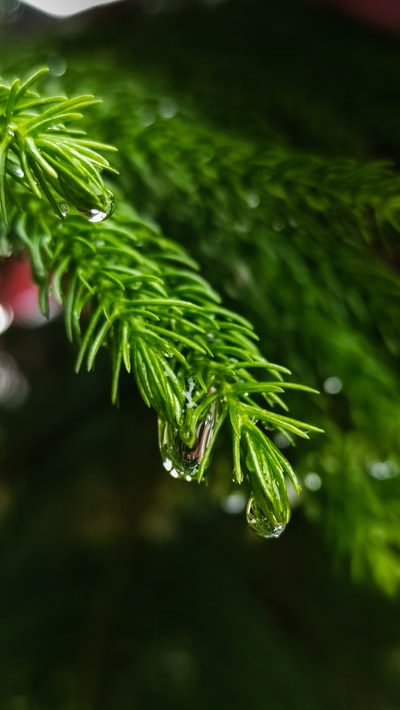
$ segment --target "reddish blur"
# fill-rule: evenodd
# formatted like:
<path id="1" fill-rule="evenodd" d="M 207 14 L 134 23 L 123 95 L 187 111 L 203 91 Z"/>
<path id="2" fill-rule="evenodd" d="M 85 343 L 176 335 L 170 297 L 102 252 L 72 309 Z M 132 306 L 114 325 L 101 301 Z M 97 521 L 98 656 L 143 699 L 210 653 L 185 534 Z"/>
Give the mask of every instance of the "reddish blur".
<path id="1" fill-rule="evenodd" d="M 400 33 L 400 0 L 309 0 L 313 3 L 336 8 L 349 14 L 370 24 L 395 33 Z"/>
<path id="2" fill-rule="evenodd" d="M 32 279 L 32 274 L 29 261 L 26 256 L 14 256 L 0 260 L 0 307 L 3 313 L 9 313 L 9 326 L 13 320 L 21 325 L 29 327 L 35 327 L 41 325 L 47 321 L 41 312 L 38 303 L 39 289 Z M 55 316 L 59 309 L 53 301 L 51 304 L 51 314 Z"/>

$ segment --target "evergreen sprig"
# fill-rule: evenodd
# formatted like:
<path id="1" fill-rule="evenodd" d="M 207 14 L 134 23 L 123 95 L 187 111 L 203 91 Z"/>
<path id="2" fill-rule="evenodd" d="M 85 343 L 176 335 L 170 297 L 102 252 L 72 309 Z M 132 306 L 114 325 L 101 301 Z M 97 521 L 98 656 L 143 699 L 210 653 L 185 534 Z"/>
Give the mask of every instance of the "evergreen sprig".
<path id="1" fill-rule="evenodd" d="M 10 83 L 0 83 L 0 210 L 3 220 L 7 222 L 7 202 L 18 200 L 15 185 L 16 181 L 39 198 L 45 197 L 50 203 L 54 211 L 60 218 L 64 217 L 71 204 L 93 221 L 109 216 L 112 210 L 112 194 L 105 186 L 100 173 L 105 169 L 112 171 L 110 164 L 97 150 L 115 150 L 110 146 L 86 139 L 83 131 L 69 128 L 69 124 L 82 118 L 81 110 L 97 102 L 92 96 L 82 96 L 72 99 L 56 96 L 43 97 L 31 88 L 49 70 L 43 67 L 22 83 L 19 78 Z"/>
<path id="2" fill-rule="evenodd" d="M 112 399 L 116 401 L 121 367 L 133 373 L 144 402 L 155 409 L 159 417 L 159 442 L 165 468 L 175 477 L 200 481 L 204 478 L 218 431 L 227 417 L 232 424 L 235 478 L 239 484 L 248 479 L 251 491 L 247 514 L 251 527 L 266 538 L 279 535 L 291 516 L 286 486 L 286 476 L 299 493 L 300 488 L 292 467 L 266 433 L 271 429 L 303 437 L 318 429 L 272 411 L 274 406 L 285 406 L 280 396 L 287 388 L 312 389 L 282 380 L 287 370 L 266 360 L 259 351 L 253 327 L 243 317 L 221 306 L 219 296 L 199 274 L 197 266 L 182 247 L 164 237 L 156 226 L 140 216 L 121 198 L 116 214 L 108 220 L 112 198 L 100 175 L 110 165 L 96 151 L 111 148 L 79 137 L 64 124 L 81 117 L 75 109 L 92 104 L 92 97 L 42 99 L 29 88 L 44 72 L 40 72 L 21 85 L 18 80 L 3 88 L 3 113 L 2 213 L 12 215 L 7 235 L 13 248 L 23 245 L 30 255 L 34 274 L 39 284 L 42 309 L 46 312 L 49 291 L 64 305 L 68 337 L 79 344 L 77 370 L 84 364 L 91 370 L 102 347 L 108 347 L 112 362 Z M 86 216 L 73 214 L 57 201 L 60 197 Z M 48 199 L 58 221 L 41 197 Z"/>
<path id="3" fill-rule="evenodd" d="M 390 163 L 360 159 L 358 140 L 365 141 L 366 135 L 357 129 L 356 151 L 352 153 L 350 124 L 336 125 L 337 101 L 326 91 L 328 126 L 322 121 L 324 145 L 316 153 L 296 147 L 296 128 L 282 124 L 279 129 L 258 88 L 266 80 L 275 87 L 267 96 L 279 105 L 279 66 L 265 66 L 254 82 L 254 62 L 248 62 L 246 81 L 231 83 L 227 92 L 220 67 L 221 53 L 203 66 L 204 94 L 199 101 L 199 65 L 184 54 L 188 76 L 182 78 L 182 61 L 162 65 L 170 79 L 162 79 L 161 60 L 156 61 L 156 73 L 147 67 L 133 72 L 127 67 L 142 66 L 137 42 L 134 47 L 113 46 L 112 67 L 98 73 L 102 50 L 79 56 L 77 48 L 66 54 L 69 70 L 63 79 L 74 91 L 89 73 L 94 91 L 104 96 L 104 103 L 92 108 L 93 130 L 122 147 L 115 157 L 125 195 L 134 195 L 140 210 L 162 224 L 163 230 L 189 246 L 212 282 L 257 323 L 257 329 L 273 359 L 288 361 L 301 379 L 323 390 L 325 380 L 334 375 L 343 386 L 339 394 L 301 400 L 305 419 L 318 419 L 326 433 L 308 445 L 309 457 L 299 445 L 290 457 L 305 484 L 310 470 L 320 476 L 321 490 L 302 493 L 303 511 L 329 539 L 334 555 L 338 550 L 357 579 L 372 582 L 391 594 L 398 588 L 399 530 L 389 522 L 398 514 L 399 478 L 375 480 L 371 476 L 371 460 L 399 471 L 398 434 L 400 422 L 396 393 L 399 389 L 397 359 L 400 352 L 399 330 L 395 328 L 400 302 L 400 283 L 398 273 L 398 209 L 399 175 Z M 300 135 L 315 125 L 316 105 L 303 106 L 310 76 L 307 72 L 307 88 L 303 96 L 290 97 L 290 106 L 296 105 L 294 125 L 300 122 Z M 341 452 L 349 431 L 359 453 L 353 458 L 354 486 L 346 488 L 350 468 Z M 372 545 L 357 544 L 357 539 L 367 539 L 369 529 L 381 528 Z M 330 143 L 332 128 L 337 129 L 341 147 L 338 151 Z M 382 108 L 380 88 L 378 108 L 384 126 L 391 112 Z M 253 82 L 253 90 L 244 102 L 242 90 Z M 380 134 L 393 136 L 396 126 L 389 120 L 390 127 Z M 147 57 L 148 41 L 143 40 L 142 55 Z M 196 86 L 196 105 L 188 87 Z M 259 130 L 246 114 L 249 106 Z M 224 127 L 214 119 L 216 106 Z M 396 64 L 393 59 L 385 63 L 386 69 Z M 232 52 L 227 60 L 232 75 Z M 367 138 L 366 156 L 372 152 Z M 225 130 L 227 114 L 231 121 Z"/>

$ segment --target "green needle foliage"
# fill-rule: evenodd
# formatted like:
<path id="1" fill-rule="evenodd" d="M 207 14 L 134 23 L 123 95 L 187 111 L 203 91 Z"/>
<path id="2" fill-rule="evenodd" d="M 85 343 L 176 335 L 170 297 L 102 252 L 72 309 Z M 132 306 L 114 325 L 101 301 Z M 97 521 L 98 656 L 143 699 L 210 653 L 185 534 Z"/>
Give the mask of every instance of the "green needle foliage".
<path id="1" fill-rule="evenodd" d="M 291 387 L 284 400 L 306 420 L 319 423 L 326 433 L 290 450 L 290 461 L 302 485 L 301 509 L 340 562 L 345 561 L 355 579 L 370 582 L 393 595 L 400 587 L 400 528 L 397 523 L 400 497 L 399 331 L 396 326 L 400 304 L 398 233 L 399 175 L 385 157 L 399 161 L 398 95 L 381 87 L 398 85 L 399 56 L 395 44 L 329 20 L 295 2 L 286 4 L 232 1 L 212 10 L 195 8 L 143 18 L 123 13 L 99 22 L 76 38 L 61 36 L 2 48 L 6 74 L 23 75 L 33 53 L 44 64 L 63 63 L 69 70 L 61 76 L 53 69 L 42 87 L 46 96 L 92 92 L 103 99 L 85 114 L 85 130 L 119 148 L 112 161 L 120 177 L 107 177 L 118 207 L 110 220 L 89 225 L 72 206 L 66 219 L 54 218 L 37 195 L 26 196 L 26 188 L 14 174 L 8 198 L 9 225 L 6 236 L 13 249 L 23 242 L 29 247 L 38 281 L 43 277 L 42 306 L 46 308 L 48 271 L 65 302 L 69 334 L 81 344 L 79 364 L 92 366 L 104 342 L 114 362 L 113 399 L 117 399 L 119 368 L 131 367 L 145 400 L 157 408 L 162 456 L 172 474 L 201 479 L 222 423 L 232 424 L 235 477 L 250 479 L 250 489 L 264 497 L 277 486 L 276 515 L 265 502 L 264 511 L 273 517 L 272 526 L 283 524 L 281 475 L 291 476 L 278 459 L 256 446 L 259 458 L 254 460 L 247 442 L 268 431 L 271 404 L 278 404 L 281 392 L 261 392 L 262 381 L 288 391 L 285 371 L 262 365 L 252 329 L 232 314 L 226 318 L 186 251 L 199 263 L 208 283 L 214 284 L 232 309 L 251 321 L 270 360 L 290 365 L 297 378 L 323 392 L 320 397 L 306 397 Z M 116 226 L 131 233 L 130 249 L 149 259 L 148 270 L 113 256 L 112 263 L 141 270 L 136 299 L 151 291 L 151 306 L 142 304 L 134 352 L 119 314 L 127 311 L 122 294 L 135 291 L 115 269 L 110 282 L 111 231 Z M 274 445 L 285 446 L 291 439 L 290 421 L 274 419 L 271 435 Z M 75 244 L 76 265 L 85 254 L 86 266 L 78 273 L 68 251 L 79 230 L 83 240 Z M 102 242 L 108 243 L 107 269 L 88 273 L 102 256 Z M 60 261 L 48 266 L 65 234 L 65 270 Z M 167 274 L 161 234 L 173 236 Z M 75 203 L 56 193 L 62 212 Z M 229 356 L 223 354 L 229 332 L 234 335 Z M 251 523 L 258 503 L 250 502 L 248 516 Z M 79 290 L 89 304 L 80 311 Z M 164 311 L 156 298 L 174 303 Z M 107 199 L 94 208 L 107 211 Z M 107 291 L 107 313 L 100 308 Z M 251 406 L 263 409 L 254 418 Z M 49 234 L 43 242 L 33 234 Z M 259 390 L 251 390 L 250 374 Z"/>
<path id="2" fill-rule="evenodd" d="M 43 330 L 12 328 L 0 337 L 0 597 L 2 640 L 0 706 L 5 709 L 174 708 L 285 708 L 398 707 L 399 687 L 400 491 L 399 262 L 399 178 L 400 44 L 301 1 L 198 3 L 163 0 L 174 12 L 146 12 L 149 3 L 121 3 L 67 20 L 43 20 L 26 12 L 15 25 L 1 24 L 2 117 L 4 217 L 0 218 L 1 255 L 29 253 L 44 313 L 55 298 L 62 303 L 69 346 L 61 318 Z M 288 518 L 288 497 L 295 518 L 278 544 L 266 545 L 249 532 L 240 515 L 246 495 L 249 526 L 270 537 L 279 536 Z M 51 69 L 31 83 L 12 108 L 9 91 L 19 92 L 32 72 L 32 60 Z M 47 109 L 85 116 L 54 119 L 46 127 L 41 121 Z M 321 425 L 325 434 L 304 438 L 310 431 L 291 417 Z M 292 386 L 291 379 L 321 391 L 316 397 Z M 15 134 L 7 144 L 5 107 Z M 5 279 L 20 259 L 1 265 Z M 8 372 L 15 395 L 3 396 Z M 27 155 L 28 174 L 21 161 L 18 141 Z M 66 106 L 87 96 L 87 106 Z M 208 488 L 184 481 L 209 481 Z"/>
<path id="3" fill-rule="evenodd" d="M 93 96 L 83 96 L 70 100 L 63 97 L 41 97 L 31 88 L 49 69 L 43 68 L 23 83 L 18 78 L 9 85 L 5 84 L 0 85 L 1 142 L 0 147 L 0 209 L 3 219 L 7 223 L 7 202 L 15 196 L 15 180 L 19 180 L 21 184 L 39 198 L 46 197 L 58 216 L 63 217 L 70 203 L 93 220 L 111 212 L 112 206 L 111 194 L 106 188 L 101 177 L 102 170 L 111 169 L 108 162 L 96 150 L 113 150 L 112 147 L 87 140 L 82 131 L 66 128 L 67 124 L 83 117 L 78 110 L 93 104 Z"/>
<path id="4" fill-rule="evenodd" d="M 111 150 L 110 146 L 87 140 L 84 133 L 68 126 L 82 116 L 77 110 L 93 104 L 93 97 L 42 97 L 31 88 L 46 70 L 40 70 L 23 83 L 17 80 L 1 86 L 1 131 L 0 206 L 7 229 L 6 238 L 9 252 L 24 247 L 30 255 L 34 276 L 40 287 L 42 309 L 46 313 L 49 292 L 64 306 L 67 335 L 79 345 L 77 368 L 93 369 L 98 353 L 104 346 L 110 351 L 112 366 L 112 400 L 117 401 L 121 366 L 133 374 L 144 402 L 158 413 L 160 449 L 165 468 L 175 477 L 203 481 L 219 429 L 227 418 L 232 425 L 234 477 L 238 484 L 248 480 L 251 491 L 247 512 L 249 525 L 263 537 L 278 536 L 290 519 L 287 479 L 299 493 L 301 489 L 292 467 L 268 435 L 269 430 L 308 439 L 308 432 L 321 430 L 275 412 L 274 406 L 286 407 L 280 396 L 288 389 L 316 390 L 284 381 L 287 370 L 266 360 L 260 353 L 253 328 L 246 319 L 221 306 L 219 296 L 199 274 L 197 265 L 180 245 L 165 238 L 157 226 L 139 215 L 121 197 L 111 218 L 113 199 L 101 176 L 104 170 L 116 173 L 98 151 Z"/>

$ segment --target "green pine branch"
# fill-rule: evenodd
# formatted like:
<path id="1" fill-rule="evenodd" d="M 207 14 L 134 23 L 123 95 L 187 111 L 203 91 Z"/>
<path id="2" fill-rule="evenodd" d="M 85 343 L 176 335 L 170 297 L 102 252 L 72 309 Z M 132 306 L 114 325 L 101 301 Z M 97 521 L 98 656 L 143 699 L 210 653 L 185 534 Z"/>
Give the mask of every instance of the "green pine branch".
<path id="1" fill-rule="evenodd" d="M 122 367 L 133 374 L 144 402 L 158 413 L 159 421 L 159 443 L 164 466 L 173 476 L 200 482 L 205 476 L 217 435 L 225 419 L 232 424 L 234 475 L 240 485 L 245 478 L 251 490 L 247 513 L 250 526 L 265 537 L 278 536 L 291 516 L 286 484 L 289 479 L 298 493 L 301 489 L 291 466 L 267 434 L 273 430 L 304 438 L 319 429 L 274 412 L 274 406 L 286 407 L 281 397 L 288 388 L 316 391 L 284 380 L 287 370 L 266 360 L 259 351 L 253 327 L 243 317 L 221 306 L 219 296 L 199 274 L 197 266 L 182 247 L 164 237 L 156 226 L 140 216 L 121 198 L 111 218 L 113 199 L 101 176 L 104 170 L 115 172 L 99 152 L 113 147 L 87 140 L 84 133 L 68 126 L 82 115 L 76 110 L 93 104 L 93 98 L 85 96 L 74 99 L 59 97 L 42 98 L 31 88 L 45 71 L 39 71 L 22 84 L 19 80 L 0 86 L 1 161 L 0 166 L 0 206 L 4 223 L 8 222 L 7 237 L 13 251 L 23 246 L 30 255 L 34 275 L 40 286 L 40 303 L 45 313 L 50 290 L 64 307 L 67 335 L 78 344 L 77 370 L 84 366 L 91 371 L 101 348 L 108 348 L 112 365 L 112 400 L 117 401 L 119 376 Z"/>
<path id="2" fill-rule="evenodd" d="M 48 70 L 44 68 L 35 73 L 24 82 L 17 79 L 10 84 L 3 83 L 0 87 L 0 128 L 1 132 L 0 155 L 0 210 L 3 220 L 7 223 L 7 205 L 16 198 L 15 181 L 19 181 L 23 188 L 39 198 L 46 197 L 56 214 L 62 219 L 66 212 L 70 203 L 94 221 L 109 215 L 112 210 L 112 198 L 100 175 L 104 169 L 113 170 L 107 160 L 97 151 L 114 150 L 113 147 L 87 140 L 83 132 L 68 127 L 70 123 L 83 118 L 79 110 L 96 103 L 92 96 L 82 96 L 72 99 L 57 96 L 42 98 L 32 87 Z"/>

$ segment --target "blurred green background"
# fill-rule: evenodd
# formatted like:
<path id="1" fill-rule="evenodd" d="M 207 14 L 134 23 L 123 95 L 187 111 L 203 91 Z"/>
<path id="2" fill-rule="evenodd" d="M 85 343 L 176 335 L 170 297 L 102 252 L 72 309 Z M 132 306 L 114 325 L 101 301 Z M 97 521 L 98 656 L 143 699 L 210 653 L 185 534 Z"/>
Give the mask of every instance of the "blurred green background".
<path id="1" fill-rule="evenodd" d="M 96 93 L 104 102 L 91 115 L 90 137 L 118 145 L 119 187 L 139 211 L 157 220 L 167 235 L 184 243 L 228 304 L 254 321 L 266 356 L 292 369 L 296 380 L 322 389 L 320 398 L 290 397 L 291 414 L 324 427 L 327 433 L 287 451 L 305 485 L 285 534 L 277 541 L 261 541 L 248 531 L 239 498 L 232 498 L 229 440 L 221 436 L 207 488 L 169 479 L 159 460 L 155 414 L 145 408 L 130 377 L 123 377 L 119 408 L 110 406 L 110 372 L 106 354 L 93 373 L 74 375 L 74 350 L 67 343 L 61 318 L 34 330 L 14 325 L 0 339 L 0 516 L 0 708 L 6 710 L 158 710 L 196 708 L 307 710 L 351 707 L 357 710 L 395 710 L 400 707 L 399 542 L 400 538 L 399 441 L 398 231 L 392 223 L 374 222 L 371 192 L 362 207 L 339 190 L 324 209 L 301 200 L 295 178 L 288 198 L 278 176 L 266 199 L 257 186 L 265 177 L 255 158 L 267 146 L 302 166 L 318 159 L 325 182 L 331 160 L 358 161 L 391 160 L 395 170 L 400 158 L 400 39 L 298 1 L 228 0 L 222 3 L 122 3 L 68 20 L 54 20 L 4 2 L 0 35 L 1 75 L 26 74 L 42 63 L 50 65 L 49 90 Z M 386 181 L 376 182 L 377 199 L 385 200 Z M 359 237 L 368 230 L 369 242 Z"/>

